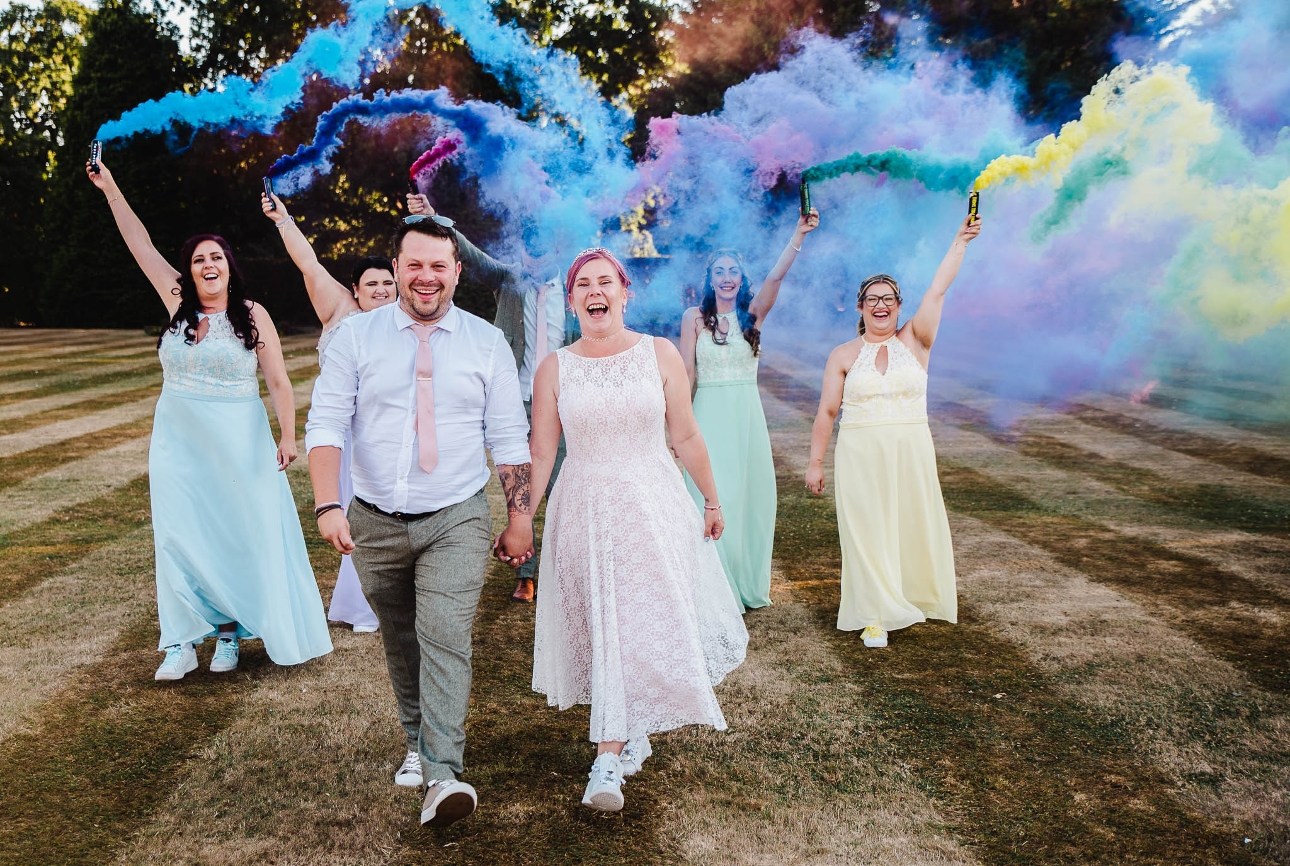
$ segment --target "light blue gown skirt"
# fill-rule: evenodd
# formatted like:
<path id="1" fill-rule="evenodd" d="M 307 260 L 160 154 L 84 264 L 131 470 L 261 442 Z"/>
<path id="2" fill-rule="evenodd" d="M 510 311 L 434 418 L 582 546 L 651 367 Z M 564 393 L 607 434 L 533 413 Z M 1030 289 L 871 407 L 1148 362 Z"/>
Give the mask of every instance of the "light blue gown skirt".
<path id="1" fill-rule="evenodd" d="M 293 498 L 285 474 L 277 469 L 275 441 L 260 397 L 212 397 L 164 388 L 156 407 L 149 457 L 150 488 L 155 544 L 158 608 L 161 630 L 159 648 L 212 636 L 220 624 L 237 621 L 239 636 L 262 638 L 268 655 L 277 665 L 295 665 L 330 652 L 332 648 L 322 602 L 310 564 Z"/>
<path id="2" fill-rule="evenodd" d="M 707 447 L 725 522 L 724 533 L 717 543 L 717 549 L 734 595 L 744 608 L 758 608 L 770 605 L 771 567 L 777 507 L 776 479 L 769 435 L 756 381 L 705 385 L 701 382 L 694 397 L 693 410 Z M 701 509 L 704 505 L 703 497 L 687 472 L 686 483 L 692 497 Z"/>

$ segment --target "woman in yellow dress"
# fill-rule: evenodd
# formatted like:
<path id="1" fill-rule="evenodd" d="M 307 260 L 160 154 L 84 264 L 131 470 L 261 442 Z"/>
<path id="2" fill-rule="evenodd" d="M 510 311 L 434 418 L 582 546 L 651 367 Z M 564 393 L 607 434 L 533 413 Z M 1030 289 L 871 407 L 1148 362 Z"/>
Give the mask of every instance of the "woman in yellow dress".
<path id="1" fill-rule="evenodd" d="M 835 458 L 835 496 L 842 556 L 841 599 L 837 627 L 841 630 L 861 630 L 865 647 L 885 647 L 888 633 L 931 618 L 957 622 L 956 585 L 950 532 L 937 474 L 935 454 L 926 412 L 927 365 L 941 317 L 945 294 L 960 269 L 968 243 L 980 233 L 980 218 L 969 216 L 959 228 L 913 318 L 897 327 L 902 300 L 896 280 L 882 273 L 862 282 L 856 302 L 861 315 L 857 338 L 835 348 L 828 359 L 813 434 L 806 486 L 818 495 L 825 489 L 823 459 L 838 412 L 842 412 Z"/>

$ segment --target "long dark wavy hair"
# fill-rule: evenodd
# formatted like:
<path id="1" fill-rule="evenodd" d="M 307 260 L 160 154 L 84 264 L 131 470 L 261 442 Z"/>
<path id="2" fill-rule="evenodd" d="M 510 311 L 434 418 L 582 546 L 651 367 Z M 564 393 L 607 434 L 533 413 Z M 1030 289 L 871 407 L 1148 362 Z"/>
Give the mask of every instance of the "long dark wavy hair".
<path id="1" fill-rule="evenodd" d="M 251 317 L 251 299 L 246 284 L 227 241 L 216 234 L 199 234 L 188 239 L 184 244 L 180 256 L 181 270 L 178 289 L 174 291 L 180 296 L 180 304 L 158 341 L 158 348 L 167 332 L 179 333 L 182 323 L 185 342 L 190 345 L 195 342 L 199 317 L 200 303 L 192 271 L 192 257 L 197 247 L 203 242 L 212 241 L 219 245 L 225 257 L 229 272 L 227 317 L 234 332 L 248 350 L 253 351 L 260 345 L 258 332 Z"/>
<path id="2" fill-rule="evenodd" d="M 755 357 L 759 354 L 760 340 L 760 331 L 749 308 L 753 295 L 751 285 L 743 259 L 738 252 L 728 249 L 722 249 L 714 252 L 707 262 L 702 299 L 699 308 L 704 325 L 709 331 L 714 343 L 719 343 L 717 328 L 717 309 L 715 289 L 712 283 L 712 267 L 719 258 L 728 257 L 734 259 L 741 272 L 741 285 L 735 300 L 735 309 L 741 330 Z"/>

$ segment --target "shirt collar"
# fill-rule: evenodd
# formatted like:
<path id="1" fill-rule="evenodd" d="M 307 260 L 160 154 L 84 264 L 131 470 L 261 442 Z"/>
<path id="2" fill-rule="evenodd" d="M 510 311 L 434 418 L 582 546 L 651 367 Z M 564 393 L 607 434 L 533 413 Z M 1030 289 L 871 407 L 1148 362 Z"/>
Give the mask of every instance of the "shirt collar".
<path id="1" fill-rule="evenodd" d="M 459 312 L 455 305 L 451 303 L 448 312 L 435 324 L 436 328 L 451 332 L 455 330 L 459 319 Z M 409 316 L 402 306 L 400 300 L 391 305 L 395 308 L 393 315 L 395 320 L 396 329 L 401 330 L 410 328 L 416 321 Z"/>

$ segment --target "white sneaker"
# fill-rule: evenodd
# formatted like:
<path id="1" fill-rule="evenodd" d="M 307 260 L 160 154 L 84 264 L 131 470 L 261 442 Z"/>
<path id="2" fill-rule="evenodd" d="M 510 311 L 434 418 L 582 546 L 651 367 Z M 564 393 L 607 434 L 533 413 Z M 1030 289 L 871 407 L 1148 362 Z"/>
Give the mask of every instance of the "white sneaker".
<path id="1" fill-rule="evenodd" d="M 443 827 L 469 816 L 475 811 L 477 804 L 477 794 L 471 785 L 453 779 L 432 780 L 427 788 L 420 819 L 422 825 L 434 827 Z"/>
<path id="2" fill-rule="evenodd" d="M 419 755 L 417 751 L 408 751 L 404 761 L 396 772 L 394 779 L 396 785 L 404 787 L 420 787 L 424 784 L 421 764 Z"/>
<path id="3" fill-rule="evenodd" d="M 357 624 L 352 626 L 352 631 L 355 633 L 374 633 L 378 631 L 379 627 L 378 625 L 361 625 Z"/>
<path id="4" fill-rule="evenodd" d="M 158 681 L 174 681 L 181 680 L 185 675 L 199 667 L 195 651 L 191 643 L 171 645 L 165 648 L 166 657 L 155 673 L 154 679 Z"/>
<path id="5" fill-rule="evenodd" d="M 888 633 L 877 625 L 869 625 L 863 630 L 861 635 L 865 646 L 871 648 L 880 648 L 888 646 Z"/>
<path id="6" fill-rule="evenodd" d="M 215 673 L 224 673 L 233 671 L 237 668 L 239 659 L 239 642 L 236 636 L 230 637 L 222 637 L 217 638 L 215 651 L 210 666 L 210 672 Z"/>
<path id="7" fill-rule="evenodd" d="M 583 805 L 599 811 L 611 812 L 622 810 L 624 803 L 624 799 L 621 790 L 624 780 L 622 775 L 620 757 L 611 752 L 607 752 L 598 756 L 589 773 L 589 782 L 582 800 Z"/>
<path id="8" fill-rule="evenodd" d="M 628 740 L 621 753 L 620 758 L 620 770 L 623 777 L 629 776 L 639 771 L 644 761 L 652 755 L 652 748 L 647 736 Z"/>

